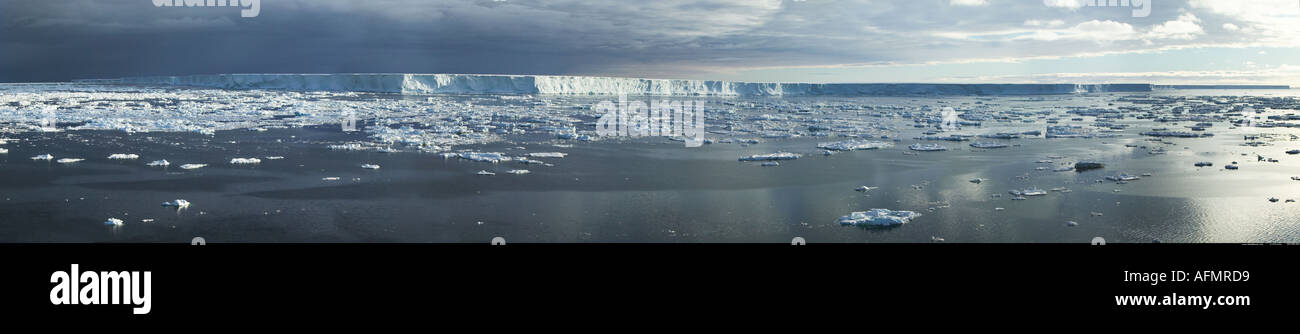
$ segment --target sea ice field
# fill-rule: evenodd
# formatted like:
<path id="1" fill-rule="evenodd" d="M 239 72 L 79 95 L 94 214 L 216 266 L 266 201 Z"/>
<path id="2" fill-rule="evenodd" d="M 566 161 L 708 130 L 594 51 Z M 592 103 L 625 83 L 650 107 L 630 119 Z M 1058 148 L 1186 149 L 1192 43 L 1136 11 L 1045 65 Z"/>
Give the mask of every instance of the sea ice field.
<path id="1" fill-rule="evenodd" d="M 186 242 L 198 235 L 210 242 L 487 242 L 497 236 L 512 242 L 665 242 L 784 243 L 799 236 L 811 243 L 1015 242 L 1084 243 L 1101 236 L 1108 242 L 1300 243 L 1300 90 L 1265 87 L 1172 87 L 1148 85 L 992 85 L 768 84 L 614 78 L 395 74 L 391 75 L 270 75 L 163 77 L 34 84 L 0 84 L 0 242 Z M 684 147 L 682 138 L 598 136 L 596 103 L 618 100 L 618 92 L 635 101 L 697 101 L 705 104 L 705 143 L 700 147 Z"/>

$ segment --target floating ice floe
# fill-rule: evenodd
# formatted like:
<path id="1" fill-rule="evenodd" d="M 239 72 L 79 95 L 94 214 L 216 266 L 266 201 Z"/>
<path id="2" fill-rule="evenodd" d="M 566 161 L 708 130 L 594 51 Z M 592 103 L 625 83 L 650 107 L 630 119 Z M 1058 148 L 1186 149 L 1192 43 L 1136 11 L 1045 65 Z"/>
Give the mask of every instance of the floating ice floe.
<path id="1" fill-rule="evenodd" d="M 33 160 L 51 160 L 55 158 L 52 155 L 48 154 L 43 154 L 36 156 L 30 158 Z"/>
<path id="2" fill-rule="evenodd" d="M 766 161 L 789 160 L 797 159 L 801 157 L 801 155 L 793 153 L 783 152 L 777 152 L 777 153 L 753 155 L 739 158 L 738 161 Z"/>
<path id="3" fill-rule="evenodd" d="M 183 199 L 177 199 L 170 202 L 166 202 L 162 203 L 162 206 L 171 207 L 175 207 L 179 209 L 183 209 L 187 208 L 192 204 L 188 201 Z"/>
<path id="4" fill-rule="evenodd" d="M 58 163 L 63 164 L 67 164 L 79 162 L 86 160 L 82 158 L 62 158 L 55 161 Z"/>
<path id="5" fill-rule="evenodd" d="M 120 154 L 112 154 L 108 156 L 108 159 L 115 160 L 131 160 L 138 159 L 140 156 L 137 154 L 122 154 L 118 153 Z"/>
<path id="6" fill-rule="evenodd" d="M 121 226 L 125 223 L 121 220 L 116 218 L 108 218 L 104 223 L 105 225 L 114 226 Z"/>
<path id="7" fill-rule="evenodd" d="M 919 213 L 908 211 L 896 211 L 878 208 L 862 212 L 853 212 L 848 215 L 840 217 L 837 221 L 842 225 L 867 226 L 889 226 L 905 224 L 922 215 Z"/>
<path id="8" fill-rule="evenodd" d="M 169 166 L 170 164 L 171 163 L 166 160 L 157 160 L 149 163 L 146 165 L 152 167 Z"/>
<path id="9" fill-rule="evenodd" d="M 488 176 L 497 175 L 493 172 L 492 172 L 484 170 L 480 170 L 480 171 L 475 174 L 477 175 L 484 176 Z"/>
<path id="10" fill-rule="evenodd" d="M 918 144 L 913 144 L 909 146 L 909 150 L 920 151 L 946 151 L 948 148 L 938 144 L 924 144 L 916 143 Z"/>
<path id="11" fill-rule="evenodd" d="M 207 166 L 207 164 L 184 164 L 180 166 L 178 166 L 182 169 L 189 170 L 202 168 Z"/>
<path id="12" fill-rule="evenodd" d="M 510 174 L 520 175 L 532 173 L 528 170 L 518 169 L 512 169 L 514 170 L 510 170 L 506 172 Z"/>
<path id="13" fill-rule="evenodd" d="M 255 158 L 233 158 L 230 160 L 230 164 L 259 164 L 261 163 L 261 159 Z"/>
<path id="14" fill-rule="evenodd" d="M 376 164 L 363 164 L 359 167 L 366 169 L 369 169 L 376 170 L 381 168 L 381 166 Z"/>
<path id="15" fill-rule="evenodd" d="M 1123 181 L 1132 181 L 1141 179 L 1137 176 L 1124 173 L 1120 174 L 1107 176 L 1105 178 L 1109 180 L 1118 182 Z"/>
<path id="16" fill-rule="evenodd" d="M 324 177 L 323 176 L 322 181 L 339 181 L 340 179 L 340 177 Z"/>
<path id="17" fill-rule="evenodd" d="M 563 158 L 567 156 L 567 153 L 555 152 L 537 152 L 533 153 L 529 153 L 528 156 L 535 158 Z"/>
<path id="18" fill-rule="evenodd" d="M 4 148 L 0 148 L 0 154 L 8 154 L 9 152 L 9 150 Z"/>
<path id="19" fill-rule="evenodd" d="M 995 148 L 1005 148 L 1010 146 L 1004 143 L 992 142 L 974 142 L 969 145 L 975 148 L 990 149 Z"/>
<path id="20" fill-rule="evenodd" d="M 1048 192 L 1041 189 L 1034 187 L 1022 190 L 1010 190 L 1009 193 L 1015 196 L 1042 196 L 1047 194 Z"/>
<path id="21" fill-rule="evenodd" d="M 775 161 L 767 161 L 769 162 L 764 162 L 760 164 L 760 166 L 765 167 L 769 167 L 780 166 L 780 163 Z"/>
<path id="22" fill-rule="evenodd" d="M 865 150 L 878 149 L 891 147 L 892 143 L 878 141 L 858 140 L 845 140 L 847 141 L 830 142 L 820 143 L 815 147 L 830 151 L 842 151 Z"/>
<path id="23" fill-rule="evenodd" d="M 855 187 L 855 191 L 861 192 L 865 192 L 873 189 L 877 189 L 879 187 L 870 187 L 863 185 L 865 186 L 860 186 L 856 188 Z"/>
<path id="24" fill-rule="evenodd" d="M 468 160 L 482 162 L 498 163 L 502 161 L 507 161 L 511 160 L 502 153 L 496 152 L 464 152 L 456 155 L 458 158 Z"/>
<path id="25" fill-rule="evenodd" d="M 280 156 L 267 156 L 269 157 L 265 157 L 265 159 L 270 160 L 281 160 L 285 158 L 286 157 Z"/>

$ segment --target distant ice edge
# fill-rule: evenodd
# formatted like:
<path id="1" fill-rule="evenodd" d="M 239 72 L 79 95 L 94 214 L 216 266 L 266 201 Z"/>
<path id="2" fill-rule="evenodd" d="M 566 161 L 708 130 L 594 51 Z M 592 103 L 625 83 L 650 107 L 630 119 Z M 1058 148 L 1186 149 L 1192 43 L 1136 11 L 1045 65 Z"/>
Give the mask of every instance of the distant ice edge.
<path id="1" fill-rule="evenodd" d="M 221 74 L 206 75 L 137 77 L 105 80 L 83 80 L 79 82 L 185 86 L 230 89 L 264 89 L 306 91 L 342 91 L 417 94 L 544 94 L 567 95 L 696 96 L 895 96 L 918 95 L 1037 95 L 1115 92 L 1150 92 L 1156 87 L 1151 84 L 930 84 L 908 83 L 758 83 L 704 80 L 654 79 L 603 77 L 528 75 L 441 74 Z"/>

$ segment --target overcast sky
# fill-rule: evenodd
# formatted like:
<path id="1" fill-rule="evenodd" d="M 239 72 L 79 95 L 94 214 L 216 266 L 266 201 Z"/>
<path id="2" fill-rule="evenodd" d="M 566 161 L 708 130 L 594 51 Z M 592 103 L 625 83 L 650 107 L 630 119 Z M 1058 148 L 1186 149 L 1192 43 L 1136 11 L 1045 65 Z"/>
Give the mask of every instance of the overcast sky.
<path id="1" fill-rule="evenodd" d="M 510 0 L 261 0 L 257 17 L 243 18 L 236 7 L 156 8 L 151 0 L 4 0 L 0 2 L 0 82 L 62 81 L 79 78 L 226 73 L 328 73 L 343 72 L 556 74 L 761 81 L 824 82 L 1056 82 L 1249 83 L 1300 84 L 1300 0 L 1146 0 L 1147 14 L 1138 7 L 1088 7 L 1075 0 Z"/>

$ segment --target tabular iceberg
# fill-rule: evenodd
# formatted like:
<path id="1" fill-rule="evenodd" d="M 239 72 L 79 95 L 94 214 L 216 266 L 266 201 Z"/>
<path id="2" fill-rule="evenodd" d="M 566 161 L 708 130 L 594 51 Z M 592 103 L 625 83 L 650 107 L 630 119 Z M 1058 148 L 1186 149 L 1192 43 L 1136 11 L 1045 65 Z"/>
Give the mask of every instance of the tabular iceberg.
<path id="1" fill-rule="evenodd" d="M 920 213 L 909 211 L 896 211 L 876 208 L 863 212 L 853 212 L 848 215 L 840 217 L 837 221 L 842 225 L 867 226 L 889 226 L 905 224 L 909 222 L 913 219 L 921 216 Z"/>

